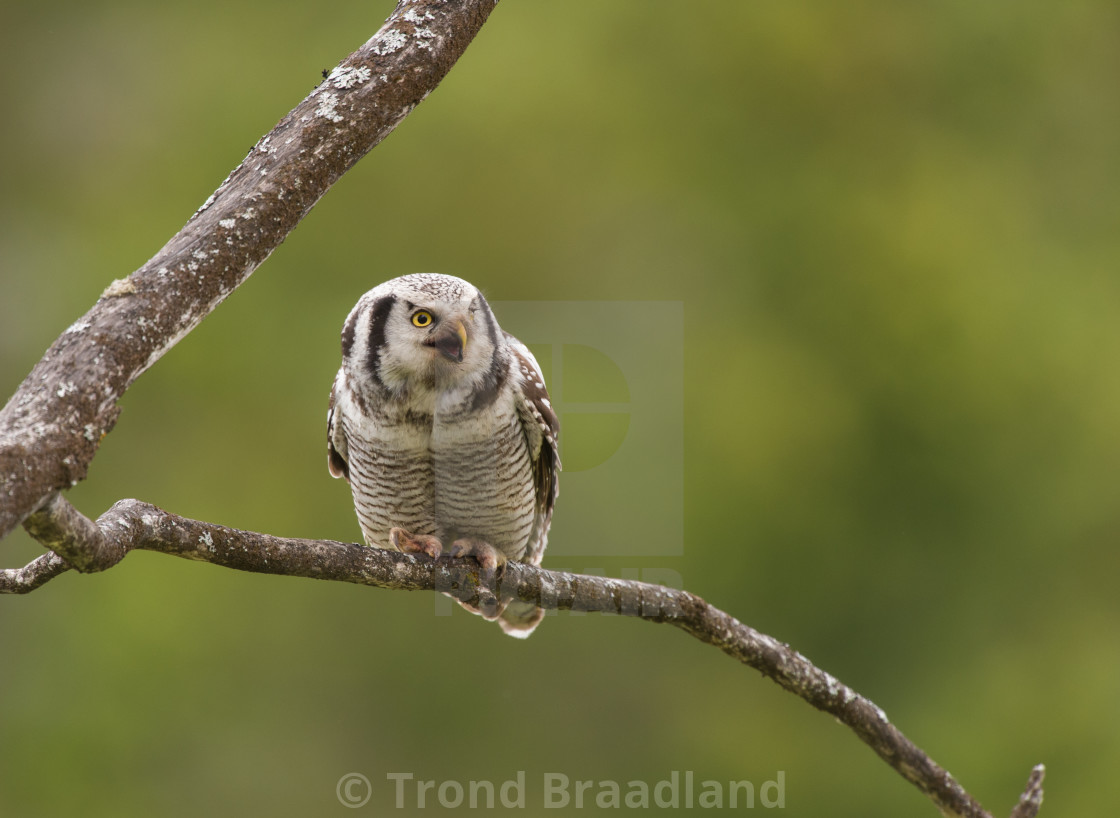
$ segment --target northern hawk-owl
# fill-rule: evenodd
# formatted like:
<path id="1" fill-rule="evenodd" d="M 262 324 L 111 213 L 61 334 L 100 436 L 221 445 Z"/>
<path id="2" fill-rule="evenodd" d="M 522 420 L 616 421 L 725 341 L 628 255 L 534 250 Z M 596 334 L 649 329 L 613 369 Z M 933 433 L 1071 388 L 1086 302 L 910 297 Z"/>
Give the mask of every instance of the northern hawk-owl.
<path id="1" fill-rule="evenodd" d="M 540 564 L 558 491 L 558 420 L 547 393 L 540 367 L 527 347 L 500 328 L 482 293 L 464 279 L 438 274 L 412 274 L 384 282 L 362 296 L 345 321 L 341 336 L 342 364 L 332 387 L 328 417 L 328 463 L 331 475 L 348 479 L 365 542 L 370 546 L 438 556 L 446 543 L 452 556 L 475 556 L 488 580 L 508 560 Z M 527 637 L 543 617 L 542 609 L 516 600 L 479 611 L 514 636 Z"/>

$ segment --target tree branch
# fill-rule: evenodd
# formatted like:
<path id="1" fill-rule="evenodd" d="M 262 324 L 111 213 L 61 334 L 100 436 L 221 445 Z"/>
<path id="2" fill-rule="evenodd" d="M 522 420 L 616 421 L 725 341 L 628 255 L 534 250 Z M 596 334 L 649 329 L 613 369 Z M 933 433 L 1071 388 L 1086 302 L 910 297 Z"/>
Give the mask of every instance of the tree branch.
<path id="1" fill-rule="evenodd" d="M 0 593 L 9 594 L 24 594 L 33 591 L 58 575 L 70 570 L 71 566 L 54 552 L 48 552 L 33 561 L 22 569 L 0 569 Z"/>
<path id="2" fill-rule="evenodd" d="M 476 606 L 489 595 L 532 602 L 547 610 L 571 610 L 620 614 L 675 626 L 753 668 L 818 709 L 835 716 L 907 780 L 924 792 L 945 814 L 967 818 L 992 818 L 973 797 L 889 721 L 882 709 L 819 668 L 789 646 L 755 630 L 689 592 L 640 582 L 551 571 L 520 563 L 507 563 L 498 588 L 481 587 L 478 564 L 474 559 L 429 558 L 334 541 L 281 538 L 183 518 L 137 500 L 121 500 L 93 523 L 58 494 L 24 523 L 29 533 L 60 556 L 40 558 L 22 570 L 9 570 L 0 575 L 0 592 L 21 593 L 37 588 L 70 565 L 85 573 L 103 570 L 114 565 L 134 550 L 149 550 L 245 571 L 339 581 L 400 590 L 439 591 Z M 1042 802 L 1043 766 L 1035 768 L 1011 818 L 1035 818 Z"/>
<path id="3" fill-rule="evenodd" d="M 210 198 L 151 260 L 125 279 L 113 282 L 91 309 L 56 340 L 0 413 L 0 539 L 8 534 L 55 491 L 82 481 L 103 437 L 113 428 L 119 413 L 117 402 L 134 380 L 196 326 L 266 259 L 337 179 L 383 139 L 436 87 L 482 26 L 498 0 L 401 0 L 383 27 L 262 138 Z"/>
<path id="4" fill-rule="evenodd" d="M 1018 803 L 1012 812 L 1010 818 L 1036 818 L 1043 800 L 1043 782 L 1045 775 L 1045 766 L 1039 763 L 1032 770 L 1026 787 Z"/>

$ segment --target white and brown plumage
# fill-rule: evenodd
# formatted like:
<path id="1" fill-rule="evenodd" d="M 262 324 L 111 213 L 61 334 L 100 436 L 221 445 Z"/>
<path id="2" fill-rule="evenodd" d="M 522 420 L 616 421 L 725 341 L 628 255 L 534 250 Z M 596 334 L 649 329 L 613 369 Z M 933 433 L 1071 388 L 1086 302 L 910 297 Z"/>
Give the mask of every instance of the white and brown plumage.
<path id="1" fill-rule="evenodd" d="M 558 420 L 548 398 L 540 368 L 529 349 L 500 328 L 483 295 L 470 283 L 449 275 L 413 274 L 387 281 L 362 296 L 347 318 L 342 333 L 342 365 L 333 384 L 328 415 L 328 451 L 330 474 L 349 480 L 362 533 L 368 545 L 438 555 L 449 542 L 451 555 L 475 555 L 488 578 L 509 559 L 539 565 L 545 548 L 557 491 L 558 455 Z M 544 614 L 532 604 L 515 601 L 481 612 L 513 636 L 529 636 Z"/>

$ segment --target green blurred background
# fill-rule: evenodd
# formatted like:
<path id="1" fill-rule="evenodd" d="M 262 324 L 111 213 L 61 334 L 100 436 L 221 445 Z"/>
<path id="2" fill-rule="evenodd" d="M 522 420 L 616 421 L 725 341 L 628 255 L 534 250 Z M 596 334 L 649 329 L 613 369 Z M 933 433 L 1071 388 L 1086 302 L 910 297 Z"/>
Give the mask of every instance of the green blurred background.
<path id="1" fill-rule="evenodd" d="M 122 401 L 124 413 L 71 500 L 92 517 L 122 497 L 139 497 L 185 515 L 279 535 L 358 539 L 347 487 L 327 477 L 323 421 L 342 319 L 362 291 L 396 274 L 436 270 L 468 277 L 497 301 L 665 301 L 683 303 L 684 457 L 651 467 L 683 482 L 683 547 L 666 557 L 556 541 L 545 566 L 613 575 L 665 575 L 794 647 L 871 699 L 995 814 L 1007 814 L 1034 762 L 1049 765 L 1044 816 L 1106 814 L 1120 801 L 1120 505 L 1120 96 L 1120 7 L 1111 2 L 766 2 L 627 0 L 504 1 L 440 89 L 335 188 L 245 286 L 140 380 Z M 102 576 L 66 575 L 28 597 L 0 600 L 0 813 L 16 816 L 348 815 L 334 791 L 344 773 L 362 772 L 376 789 L 364 812 L 394 811 L 387 772 L 440 781 L 529 777 L 527 815 L 540 812 L 540 775 L 654 783 L 677 769 L 704 779 L 765 781 L 784 770 L 788 816 L 933 816 L 935 809 L 846 730 L 743 666 L 671 629 L 614 617 L 557 615 L 524 644 L 463 613 L 437 618 L 431 596 L 238 573 L 153 554 L 136 554 Z M 388 16 L 391 2 L 308 4 L 231 0 L 173 4 L 75 1 L 0 7 L 0 391 L 6 399 L 48 346 L 105 288 L 156 252 L 262 135 Z M 20 531 L 0 545 L 3 566 L 22 565 L 42 551 Z M 557 517 L 615 528 L 561 496 Z"/>

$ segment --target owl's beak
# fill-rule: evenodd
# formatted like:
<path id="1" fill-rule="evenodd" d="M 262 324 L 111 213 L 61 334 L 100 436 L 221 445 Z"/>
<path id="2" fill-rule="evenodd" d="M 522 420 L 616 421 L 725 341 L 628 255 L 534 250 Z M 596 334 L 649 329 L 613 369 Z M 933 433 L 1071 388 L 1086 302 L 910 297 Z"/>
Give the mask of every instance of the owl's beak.
<path id="1" fill-rule="evenodd" d="M 463 353 L 467 343 L 467 335 L 466 328 L 461 321 L 457 321 L 442 328 L 425 343 L 434 347 L 446 358 L 457 363 L 461 363 L 463 359 Z"/>

